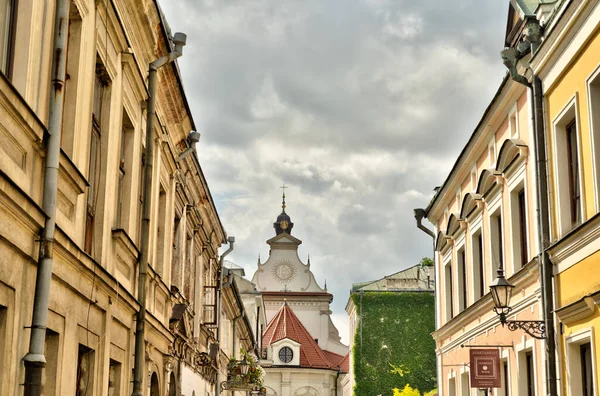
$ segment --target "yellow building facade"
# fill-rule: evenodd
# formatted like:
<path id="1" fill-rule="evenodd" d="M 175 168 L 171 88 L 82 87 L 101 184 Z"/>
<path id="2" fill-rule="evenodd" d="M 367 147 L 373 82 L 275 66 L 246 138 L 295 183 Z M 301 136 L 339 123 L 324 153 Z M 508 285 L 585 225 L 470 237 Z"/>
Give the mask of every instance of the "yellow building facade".
<path id="1" fill-rule="evenodd" d="M 23 395 L 26 369 L 23 358 L 28 354 L 39 255 L 53 258 L 45 333 L 45 364 L 42 381 L 44 395 L 124 396 L 132 393 L 138 299 L 143 189 L 142 172 L 145 156 L 149 63 L 172 51 L 175 43 L 156 0 L 123 0 L 105 1 L 83 0 L 3 0 L 0 15 L 0 395 Z M 158 78 L 151 181 L 148 192 L 150 206 L 149 255 L 146 279 L 146 308 L 141 377 L 143 395 L 207 395 L 218 391 L 217 376 L 225 382 L 228 359 L 237 353 L 232 347 L 215 353 L 217 305 L 215 301 L 220 268 L 218 249 L 227 239 L 196 154 L 183 156 L 194 145 L 187 137 L 195 127 L 176 63 L 158 70 Z M 52 250 L 40 249 L 40 232 L 50 214 L 43 209 L 44 169 L 49 153 L 51 93 L 59 84 L 51 78 L 54 53 L 66 57 L 66 77 L 62 86 L 64 102 L 62 114 L 56 207 L 56 226 Z M 221 342 L 251 351 L 255 345 L 255 333 L 248 321 L 239 320 L 235 332 L 225 332 Z M 226 324 L 239 317 L 244 308 L 233 283 L 223 290 L 221 313 Z M 64 51 L 53 51 L 55 25 L 60 25 L 67 42 Z M 204 364 L 208 352 L 212 352 L 211 365 Z"/>
<path id="2" fill-rule="evenodd" d="M 600 347 L 598 340 L 600 331 L 600 214 L 600 1 L 571 1 L 562 3 L 555 11 L 555 17 L 548 20 L 549 33 L 531 61 L 532 68 L 542 81 L 545 100 L 545 116 L 550 195 L 550 210 L 551 238 L 549 252 L 555 278 L 555 310 L 557 317 L 557 352 L 561 363 L 560 386 L 563 395 L 598 395 L 600 380 Z"/>

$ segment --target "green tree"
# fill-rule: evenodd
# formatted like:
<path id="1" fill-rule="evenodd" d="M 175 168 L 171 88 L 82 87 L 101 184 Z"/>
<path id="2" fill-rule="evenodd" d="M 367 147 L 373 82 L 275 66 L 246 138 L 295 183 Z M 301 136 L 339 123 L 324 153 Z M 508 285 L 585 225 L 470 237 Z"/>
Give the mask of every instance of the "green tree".
<path id="1" fill-rule="evenodd" d="M 434 266 L 434 262 L 431 258 L 427 257 L 423 257 L 425 258 L 422 258 L 419 264 L 423 266 Z"/>

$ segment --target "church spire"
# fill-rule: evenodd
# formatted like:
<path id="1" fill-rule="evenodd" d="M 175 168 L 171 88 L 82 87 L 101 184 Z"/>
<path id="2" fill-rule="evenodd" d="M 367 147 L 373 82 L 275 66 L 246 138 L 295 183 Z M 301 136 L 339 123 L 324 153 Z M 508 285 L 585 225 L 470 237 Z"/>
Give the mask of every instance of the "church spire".
<path id="1" fill-rule="evenodd" d="M 285 211 L 286 207 L 285 198 L 285 189 L 289 187 L 287 187 L 284 182 L 280 188 L 283 190 L 282 199 L 282 213 L 278 216 L 276 221 L 273 225 L 275 229 L 277 235 L 282 233 L 286 233 L 291 235 L 291 231 L 293 227 L 293 224 L 289 215 Z"/>
<path id="2" fill-rule="evenodd" d="M 285 203 L 285 189 L 289 187 L 285 186 L 285 183 L 282 183 L 284 184 L 280 187 L 283 191 L 282 196 L 282 213 L 285 213 L 286 204 Z"/>

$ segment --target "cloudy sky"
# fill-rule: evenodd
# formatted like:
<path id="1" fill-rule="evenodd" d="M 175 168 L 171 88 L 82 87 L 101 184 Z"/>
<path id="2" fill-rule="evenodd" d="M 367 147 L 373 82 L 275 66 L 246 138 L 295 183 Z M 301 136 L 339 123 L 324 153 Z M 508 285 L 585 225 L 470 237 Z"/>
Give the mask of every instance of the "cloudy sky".
<path id="1" fill-rule="evenodd" d="M 183 31 L 189 38 L 179 63 L 195 122 L 202 135 L 197 151 L 227 234 L 236 236 L 236 250 L 227 258 L 244 267 L 250 279 L 256 268 L 257 256 L 268 257 L 267 239 L 275 235 L 272 224 L 281 210 L 281 183 L 287 183 L 287 211 L 295 225 L 292 234 L 301 239 L 300 256 L 304 261 L 310 253 L 312 270 L 321 286 L 327 280 L 328 290 L 334 294 L 334 320 L 347 342 L 347 321 L 344 309 L 352 283 L 377 279 L 418 263 L 423 256 L 431 256 L 431 239 L 415 227 L 412 209 L 427 206 L 435 186 L 440 186 L 501 81 L 505 71 L 500 60 L 508 1 L 448 0 L 165 0 L 160 2 L 173 32 Z"/>

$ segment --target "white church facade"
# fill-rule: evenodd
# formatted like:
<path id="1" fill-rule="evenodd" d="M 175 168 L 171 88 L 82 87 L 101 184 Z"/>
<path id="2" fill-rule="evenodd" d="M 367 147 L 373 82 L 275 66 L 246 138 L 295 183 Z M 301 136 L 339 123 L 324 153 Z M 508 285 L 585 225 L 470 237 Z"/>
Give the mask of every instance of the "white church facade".
<path id="1" fill-rule="evenodd" d="M 262 335 L 262 355 L 261 364 L 266 370 L 265 384 L 268 396 L 335 396 L 342 395 L 341 381 L 348 369 L 348 346 L 341 342 L 338 330 L 331 319 L 330 305 L 334 296 L 328 292 L 326 287 L 320 287 L 310 269 L 310 258 L 303 264 L 298 255 L 298 248 L 302 241 L 291 235 L 293 224 L 289 216 L 285 211 L 285 194 L 281 213 L 274 224 L 276 235 L 267 241 L 270 246 L 269 258 L 263 263 L 258 262 L 258 268 L 251 280 L 263 297 L 266 317 L 268 323 Z"/>

